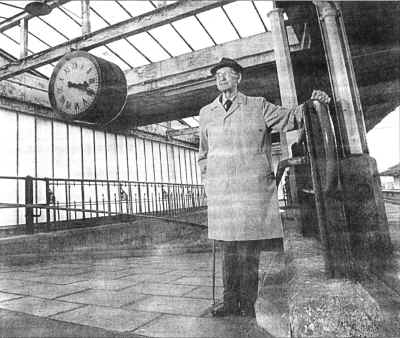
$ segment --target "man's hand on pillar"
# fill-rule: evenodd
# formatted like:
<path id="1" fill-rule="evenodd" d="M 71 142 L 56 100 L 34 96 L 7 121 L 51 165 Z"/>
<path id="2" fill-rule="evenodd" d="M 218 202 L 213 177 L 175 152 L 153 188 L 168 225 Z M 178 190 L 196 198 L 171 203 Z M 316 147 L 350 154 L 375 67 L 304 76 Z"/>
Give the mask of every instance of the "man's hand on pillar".
<path id="1" fill-rule="evenodd" d="M 324 91 L 318 90 L 313 90 L 312 94 L 310 99 L 313 100 L 317 100 L 322 103 L 326 104 L 330 104 L 329 103 L 331 99 L 328 94 L 327 95 Z"/>

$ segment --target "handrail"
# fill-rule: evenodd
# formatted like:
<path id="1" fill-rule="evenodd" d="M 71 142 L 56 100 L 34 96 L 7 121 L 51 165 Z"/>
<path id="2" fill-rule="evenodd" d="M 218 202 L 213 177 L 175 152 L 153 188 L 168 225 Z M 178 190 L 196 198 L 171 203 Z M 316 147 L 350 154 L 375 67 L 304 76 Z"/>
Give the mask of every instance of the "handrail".
<path id="1" fill-rule="evenodd" d="M 276 175 L 276 185 L 278 186 L 281 180 L 285 170 L 287 167 L 299 165 L 307 163 L 306 162 L 306 157 L 304 156 L 300 156 L 302 157 L 295 157 L 283 160 L 279 162 Z"/>
<path id="2" fill-rule="evenodd" d="M 318 118 L 322 133 L 323 145 L 326 157 L 325 175 L 322 176 L 326 179 L 322 182 L 323 191 L 328 194 L 336 194 L 340 191 L 339 166 L 339 159 L 337 150 L 337 146 L 334 129 L 328 106 L 317 100 L 311 100 L 306 103 L 305 107 L 308 112 L 314 112 Z M 276 184 L 279 185 L 286 167 L 300 165 L 306 163 L 306 157 L 294 157 L 292 158 L 286 159 L 279 162 L 276 175 Z M 303 141 L 309 133 L 305 132 L 305 129 L 302 129 L 298 142 Z M 308 129 L 312 126 L 308 126 L 308 121 L 305 121 L 305 124 Z M 311 142 L 310 138 L 307 142 Z"/>
<path id="3" fill-rule="evenodd" d="M 32 177 L 32 179 L 36 181 L 63 182 L 76 182 L 78 183 L 82 182 L 95 183 L 118 183 L 122 185 L 125 184 L 153 184 L 169 186 L 177 185 L 182 186 L 195 186 L 200 187 L 204 184 L 180 183 L 165 182 L 155 181 L 137 181 L 125 180 L 95 179 L 91 179 L 85 178 L 81 179 L 77 178 L 76 179 L 72 178 L 57 178 L 45 177 L 23 176 L 0 176 L 0 179 L 24 180 L 28 177 Z"/>
<path id="4" fill-rule="evenodd" d="M 326 158 L 325 175 L 323 175 L 324 180 L 322 183 L 321 181 L 323 192 L 327 194 L 337 194 L 340 190 L 340 179 L 339 158 L 337 150 L 337 146 L 333 124 L 330 114 L 328 105 L 324 104 L 317 100 L 308 101 L 307 107 L 310 111 L 315 112 L 318 118 L 321 129 L 324 150 Z"/>

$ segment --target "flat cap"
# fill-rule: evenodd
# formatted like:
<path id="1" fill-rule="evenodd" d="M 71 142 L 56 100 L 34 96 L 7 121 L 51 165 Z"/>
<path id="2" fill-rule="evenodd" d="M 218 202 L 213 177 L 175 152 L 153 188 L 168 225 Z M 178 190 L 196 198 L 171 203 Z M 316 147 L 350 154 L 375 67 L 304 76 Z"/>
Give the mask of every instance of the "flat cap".
<path id="1" fill-rule="evenodd" d="M 228 58 L 223 57 L 216 65 L 212 67 L 210 71 L 212 75 L 215 75 L 218 69 L 225 67 L 229 67 L 235 70 L 236 72 L 241 73 L 242 73 L 243 69 L 235 60 Z"/>

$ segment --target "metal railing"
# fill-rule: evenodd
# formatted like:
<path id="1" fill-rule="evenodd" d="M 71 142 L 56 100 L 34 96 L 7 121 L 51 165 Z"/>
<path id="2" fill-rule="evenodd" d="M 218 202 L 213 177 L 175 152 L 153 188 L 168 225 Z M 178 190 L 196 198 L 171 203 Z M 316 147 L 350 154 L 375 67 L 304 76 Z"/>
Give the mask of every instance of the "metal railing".
<path id="1" fill-rule="evenodd" d="M 387 202 L 395 204 L 400 204 L 400 189 L 382 189 L 382 193 L 384 201 Z"/>
<path id="2" fill-rule="evenodd" d="M 123 215 L 148 215 L 170 217 L 206 206 L 206 198 L 203 185 L 112 180 L 84 179 L 45 178 L 0 176 L 0 183 L 5 180 L 16 184 L 17 194 L 15 200 L 11 202 L 7 201 L 0 203 L 0 209 L 14 209 L 18 225 L 25 225 L 25 233 L 34 233 L 35 223 L 47 223 L 49 230 L 51 224 L 62 221 L 71 221 L 110 216 Z"/>

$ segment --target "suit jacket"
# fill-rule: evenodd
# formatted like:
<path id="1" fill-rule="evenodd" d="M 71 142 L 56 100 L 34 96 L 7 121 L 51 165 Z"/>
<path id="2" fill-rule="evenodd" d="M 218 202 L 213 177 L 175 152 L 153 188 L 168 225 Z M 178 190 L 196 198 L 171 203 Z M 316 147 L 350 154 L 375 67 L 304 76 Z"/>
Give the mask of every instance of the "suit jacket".
<path id="1" fill-rule="evenodd" d="M 272 166 L 271 145 L 271 139 L 270 134 L 272 130 L 283 131 L 294 129 L 302 120 L 302 105 L 292 109 L 280 107 L 268 102 L 263 97 L 250 97 L 239 92 L 230 109 L 226 112 L 218 97 L 211 103 L 200 110 L 200 133 L 199 164 L 207 195 L 208 207 L 208 232 L 211 239 L 231 241 L 242 240 L 254 240 L 276 238 L 282 237 L 283 233 L 279 212 L 276 185 Z"/>

